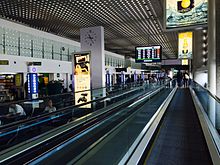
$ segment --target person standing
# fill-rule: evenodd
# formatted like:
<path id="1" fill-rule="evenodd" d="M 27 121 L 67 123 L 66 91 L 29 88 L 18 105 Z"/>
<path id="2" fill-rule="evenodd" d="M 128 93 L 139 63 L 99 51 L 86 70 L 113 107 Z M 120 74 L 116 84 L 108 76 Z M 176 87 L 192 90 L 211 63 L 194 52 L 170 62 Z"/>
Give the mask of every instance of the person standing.
<path id="1" fill-rule="evenodd" d="M 182 74 L 179 70 L 178 72 L 177 75 L 177 81 L 178 87 L 182 87 L 182 77 L 183 79 Z"/>
<path id="2" fill-rule="evenodd" d="M 188 78 L 186 72 L 183 77 L 183 81 L 185 89 L 187 86 L 188 88 Z"/>

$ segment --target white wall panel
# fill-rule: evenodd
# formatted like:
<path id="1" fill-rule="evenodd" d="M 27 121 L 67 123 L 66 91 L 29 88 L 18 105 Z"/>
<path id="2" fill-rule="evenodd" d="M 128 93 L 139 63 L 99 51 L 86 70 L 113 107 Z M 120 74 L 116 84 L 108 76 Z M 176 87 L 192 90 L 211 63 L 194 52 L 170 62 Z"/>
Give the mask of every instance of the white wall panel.
<path id="1" fill-rule="evenodd" d="M 5 55 L 0 54 L 0 59 L 3 60 L 9 60 L 9 65 L 0 65 L 0 72 L 22 72 L 26 73 L 27 71 L 27 62 L 42 62 L 42 66 L 38 66 L 38 72 L 41 73 L 67 73 L 72 74 L 72 62 L 54 60 L 44 59 L 34 58 L 21 56 Z"/>

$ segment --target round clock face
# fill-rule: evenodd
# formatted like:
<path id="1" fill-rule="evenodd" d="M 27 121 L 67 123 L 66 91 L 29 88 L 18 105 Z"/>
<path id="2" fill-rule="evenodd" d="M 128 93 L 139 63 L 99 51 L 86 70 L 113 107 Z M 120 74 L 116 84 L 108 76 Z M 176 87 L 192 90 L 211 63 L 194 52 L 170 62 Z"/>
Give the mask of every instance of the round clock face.
<path id="1" fill-rule="evenodd" d="M 91 45 L 95 44 L 96 40 L 97 40 L 97 36 L 95 32 L 91 30 L 90 30 L 86 32 L 84 36 L 85 41 L 89 46 L 93 46 Z"/>

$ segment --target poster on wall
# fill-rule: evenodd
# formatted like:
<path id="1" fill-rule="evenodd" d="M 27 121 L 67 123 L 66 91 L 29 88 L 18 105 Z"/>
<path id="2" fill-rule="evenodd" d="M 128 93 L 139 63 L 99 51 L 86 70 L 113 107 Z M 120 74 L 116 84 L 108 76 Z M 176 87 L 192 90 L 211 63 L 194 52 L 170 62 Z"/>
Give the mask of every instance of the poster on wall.
<path id="1" fill-rule="evenodd" d="M 165 23 L 166 29 L 181 28 L 191 26 L 203 25 L 207 24 L 208 18 L 208 0 L 166 0 L 166 4 L 165 19 Z"/>
<path id="2" fill-rule="evenodd" d="M 74 53 L 73 58 L 73 67 L 74 83 L 75 101 L 75 105 L 81 104 L 84 103 L 91 101 L 91 90 L 90 92 L 91 86 L 91 80 L 90 61 L 90 52 L 82 52 L 78 53 Z M 83 106 L 80 107 L 83 108 L 91 108 L 91 104 L 87 104 Z"/>
<path id="3" fill-rule="evenodd" d="M 194 33 L 190 32 L 182 32 L 184 33 L 179 33 L 178 36 L 178 58 L 182 59 L 184 58 L 191 59 L 192 57 L 192 34 Z"/>

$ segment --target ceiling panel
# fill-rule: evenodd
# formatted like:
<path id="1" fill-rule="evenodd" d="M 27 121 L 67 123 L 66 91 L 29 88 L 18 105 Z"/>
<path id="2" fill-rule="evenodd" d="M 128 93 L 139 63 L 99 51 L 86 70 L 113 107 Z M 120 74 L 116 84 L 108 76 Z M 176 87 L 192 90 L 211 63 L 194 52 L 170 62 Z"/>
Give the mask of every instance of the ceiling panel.
<path id="1" fill-rule="evenodd" d="M 103 26 L 105 30 L 105 49 L 112 51 L 117 47 L 117 53 L 126 55 L 134 57 L 134 48 L 135 46 L 151 44 L 160 44 L 163 48 L 163 58 L 176 58 L 177 52 L 177 32 L 163 32 L 162 22 L 163 18 L 163 0 L 119 0 L 115 1 L 111 0 L 0 0 L 0 13 L 1 17 L 14 20 L 28 25 L 34 28 L 75 40 L 79 41 L 80 35 L 79 37 L 80 28 L 94 26 Z"/>

